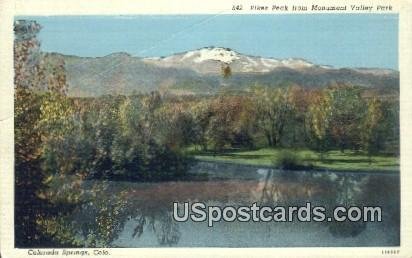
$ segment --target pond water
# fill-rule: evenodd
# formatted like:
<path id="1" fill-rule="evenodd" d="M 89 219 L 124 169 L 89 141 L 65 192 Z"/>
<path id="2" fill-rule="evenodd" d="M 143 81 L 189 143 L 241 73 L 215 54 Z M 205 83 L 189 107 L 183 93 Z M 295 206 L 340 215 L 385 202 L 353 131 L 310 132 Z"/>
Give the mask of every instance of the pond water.
<path id="1" fill-rule="evenodd" d="M 95 189 L 93 198 L 89 198 L 69 216 L 65 218 L 75 230 L 79 238 L 92 239 L 84 242 L 86 246 L 127 247 L 152 247 L 167 246 L 184 247 L 255 247 L 364 246 L 398 246 L 400 242 L 400 201 L 399 174 L 385 174 L 363 173 L 284 171 L 248 166 L 219 163 L 199 162 L 191 168 L 191 173 L 199 175 L 197 180 L 189 181 L 150 183 L 122 182 L 118 181 L 87 181 L 81 186 L 85 189 Z M 348 223 L 326 222 L 218 222 L 212 227 L 208 227 L 207 222 L 177 222 L 172 219 L 173 201 L 182 203 L 202 201 L 208 205 L 234 206 L 243 205 L 250 206 L 255 202 L 261 205 L 277 206 L 302 205 L 309 201 L 312 205 L 323 205 L 329 210 L 338 205 L 348 206 L 359 205 L 382 206 L 382 222 L 352 222 Z"/>

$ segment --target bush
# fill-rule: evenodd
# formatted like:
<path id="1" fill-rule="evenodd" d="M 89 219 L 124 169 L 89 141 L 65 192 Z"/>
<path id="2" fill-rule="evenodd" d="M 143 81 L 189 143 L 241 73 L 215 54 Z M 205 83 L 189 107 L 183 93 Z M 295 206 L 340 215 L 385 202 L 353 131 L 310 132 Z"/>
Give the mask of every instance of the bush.
<path id="1" fill-rule="evenodd" d="M 275 158 L 273 162 L 274 166 L 281 169 L 292 170 L 296 170 L 308 168 L 313 167 L 305 163 L 304 160 L 296 153 L 292 151 L 288 150 L 283 150 L 279 152 L 279 153 Z"/>

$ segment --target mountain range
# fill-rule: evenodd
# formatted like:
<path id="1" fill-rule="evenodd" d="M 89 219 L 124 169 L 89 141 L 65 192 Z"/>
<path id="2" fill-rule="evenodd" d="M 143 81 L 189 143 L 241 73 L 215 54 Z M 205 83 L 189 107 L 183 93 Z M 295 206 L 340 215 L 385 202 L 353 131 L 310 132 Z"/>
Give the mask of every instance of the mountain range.
<path id="1" fill-rule="evenodd" d="M 254 85 L 260 85 L 272 87 L 280 87 L 290 85 L 299 85 L 306 88 L 324 87 L 338 83 L 342 84 L 355 85 L 375 89 L 381 92 L 397 92 L 399 88 L 399 72 L 391 69 L 369 68 L 335 68 L 331 66 L 313 64 L 303 59 L 294 58 L 282 59 L 244 55 L 228 48 L 214 47 L 207 47 L 199 49 L 176 54 L 165 57 L 152 57 L 148 58 L 136 57 L 126 53 L 116 53 L 101 57 L 81 57 L 52 53 L 53 58 L 60 58 L 64 59 L 69 87 L 69 95 L 79 97 L 90 97 L 108 94 L 129 94 L 157 90 L 174 94 L 213 94 L 222 90 L 230 90 L 243 91 Z M 222 72 L 225 68 L 230 70 L 230 76 L 223 76 Z"/>

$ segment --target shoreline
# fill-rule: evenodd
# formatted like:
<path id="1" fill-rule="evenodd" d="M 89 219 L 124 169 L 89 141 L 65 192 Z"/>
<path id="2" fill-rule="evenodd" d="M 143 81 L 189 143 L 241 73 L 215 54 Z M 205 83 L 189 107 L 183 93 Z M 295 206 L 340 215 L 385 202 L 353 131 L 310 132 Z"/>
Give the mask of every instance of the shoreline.
<path id="1" fill-rule="evenodd" d="M 397 170 L 361 170 L 363 169 L 355 170 L 341 170 L 337 169 L 335 170 L 323 168 L 319 168 L 307 169 L 289 170 L 284 171 L 299 172 L 309 172 L 314 173 L 318 172 L 323 173 L 335 173 L 356 174 L 375 174 L 396 175 L 400 175 L 400 168 Z M 229 161 L 215 160 L 209 160 L 203 159 L 196 157 L 193 158 L 198 162 L 214 163 L 228 165 L 240 166 L 253 168 L 260 169 L 270 169 L 281 170 L 272 166 L 264 164 L 258 165 L 252 164 L 238 163 Z"/>

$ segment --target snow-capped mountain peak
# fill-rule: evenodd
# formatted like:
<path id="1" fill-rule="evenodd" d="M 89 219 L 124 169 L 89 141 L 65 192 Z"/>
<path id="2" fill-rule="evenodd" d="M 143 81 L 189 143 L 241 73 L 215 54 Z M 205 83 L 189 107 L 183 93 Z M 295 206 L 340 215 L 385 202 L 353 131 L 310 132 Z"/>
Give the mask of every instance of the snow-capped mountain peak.
<path id="1" fill-rule="evenodd" d="M 193 51 L 189 51 L 183 56 L 183 60 L 189 58 L 194 57 L 193 61 L 196 63 L 201 63 L 205 61 L 213 60 L 214 61 L 218 61 L 224 63 L 229 64 L 236 60 L 240 59 L 240 58 L 236 52 L 230 49 L 218 47 L 211 47 L 207 48 L 203 48 L 198 50 Z"/>
<path id="2" fill-rule="evenodd" d="M 207 47 L 190 51 L 165 57 L 158 57 L 144 58 L 143 61 L 163 67 L 185 68 L 190 69 L 202 74 L 209 73 L 220 73 L 222 64 L 230 65 L 232 72 L 245 73 L 266 73 L 278 68 L 301 69 L 306 69 L 315 66 L 315 65 L 305 60 L 292 58 L 286 59 L 264 58 L 265 57 L 252 56 L 241 54 L 229 48 L 217 47 Z"/>

